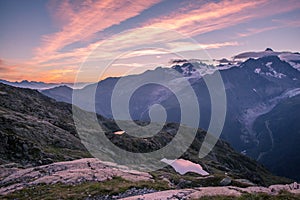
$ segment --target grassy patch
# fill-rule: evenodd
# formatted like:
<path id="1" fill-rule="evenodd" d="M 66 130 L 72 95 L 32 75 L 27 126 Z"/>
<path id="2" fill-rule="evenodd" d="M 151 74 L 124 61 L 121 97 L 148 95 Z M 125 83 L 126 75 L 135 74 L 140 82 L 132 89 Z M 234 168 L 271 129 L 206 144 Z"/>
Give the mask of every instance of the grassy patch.
<path id="1" fill-rule="evenodd" d="M 72 157 L 74 159 L 86 158 L 90 158 L 92 157 L 90 153 L 87 151 L 85 151 L 77 149 L 59 148 L 57 147 L 49 146 L 43 149 L 46 153 L 49 153 L 55 155 L 56 159 L 56 161 L 65 161 L 66 159 L 65 160 L 66 155 L 72 155 L 69 157 Z"/>
<path id="2" fill-rule="evenodd" d="M 28 200 L 28 199 L 35 200 L 42 200 L 65 199 L 71 199 L 76 200 L 83 199 L 89 196 L 104 195 L 112 195 L 124 192 L 129 189 L 134 187 L 137 188 L 147 188 L 159 190 L 165 190 L 169 188 L 166 182 L 162 181 L 159 182 L 145 181 L 134 182 L 128 181 L 120 177 L 115 177 L 112 179 L 107 181 L 101 182 L 86 182 L 81 184 L 75 185 L 69 185 L 58 183 L 59 184 L 47 185 L 43 184 L 34 186 L 24 189 L 17 191 L 2 197 L 0 195 L 0 199 L 9 199 Z"/>

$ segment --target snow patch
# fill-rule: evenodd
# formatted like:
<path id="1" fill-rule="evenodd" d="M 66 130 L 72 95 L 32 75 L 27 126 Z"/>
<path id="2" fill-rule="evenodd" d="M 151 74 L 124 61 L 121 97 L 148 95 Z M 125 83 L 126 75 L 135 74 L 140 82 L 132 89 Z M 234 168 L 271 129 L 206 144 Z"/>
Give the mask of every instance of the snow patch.
<path id="1" fill-rule="evenodd" d="M 283 95 L 283 98 L 288 98 L 286 97 L 291 98 L 300 94 L 300 88 L 296 88 L 294 89 L 293 89 L 287 92 Z"/>
<path id="2" fill-rule="evenodd" d="M 268 62 L 267 64 L 266 62 L 266 67 L 268 68 L 270 72 L 267 72 L 266 75 L 269 76 L 276 78 L 282 79 L 280 78 L 286 77 L 286 75 L 278 72 L 274 70 L 276 69 L 272 68 L 272 64 L 273 64 L 272 62 Z"/>
<path id="3" fill-rule="evenodd" d="M 257 68 L 253 71 L 258 74 L 261 72 L 261 68 Z"/>
<path id="4" fill-rule="evenodd" d="M 265 64 L 267 65 L 266 66 L 269 68 L 271 67 L 272 63 L 273 62 L 269 62 Z"/>
<path id="5" fill-rule="evenodd" d="M 183 71 L 179 72 L 185 77 L 194 78 L 201 78 L 206 75 L 210 75 L 217 71 L 220 71 L 229 69 L 233 67 L 237 67 L 240 65 L 227 64 L 229 65 L 220 65 L 216 66 L 210 65 L 206 65 L 201 62 L 196 62 L 192 61 L 194 62 L 188 62 L 184 63 L 181 65 L 174 65 L 170 67 L 174 69 L 179 68 Z M 185 66 L 184 65 L 188 63 L 190 64 Z"/>
<path id="6" fill-rule="evenodd" d="M 246 155 L 247 155 L 247 150 L 244 150 L 240 152 L 241 154 Z"/>
<path id="7" fill-rule="evenodd" d="M 268 68 L 269 72 L 262 72 L 262 69 L 260 68 L 256 68 L 254 71 L 254 73 L 258 74 L 265 75 L 272 77 L 281 79 L 282 78 L 286 77 L 286 75 L 282 73 L 277 72 L 272 66 L 273 63 L 271 62 L 269 62 L 264 65 Z"/>

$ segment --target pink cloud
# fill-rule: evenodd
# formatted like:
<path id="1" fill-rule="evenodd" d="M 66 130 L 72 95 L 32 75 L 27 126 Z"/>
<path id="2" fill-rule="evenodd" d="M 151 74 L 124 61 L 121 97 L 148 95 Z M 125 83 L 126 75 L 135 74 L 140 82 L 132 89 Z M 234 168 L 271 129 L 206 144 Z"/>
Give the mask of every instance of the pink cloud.
<path id="1" fill-rule="evenodd" d="M 263 16 L 289 11 L 300 6 L 296 1 L 291 7 L 291 3 L 286 3 L 286 6 L 279 5 L 281 1 L 273 4 L 265 0 L 260 0 L 253 2 L 238 0 L 231 1 L 227 0 L 216 3 L 208 3 L 204 5 L 197 6 L 197 4 L 189 5 L 189 9 L 184 9 L 180 12 L 176 11 L 168 15 L 157 18 L 146 23 L 141 27 L 160 27 L 164 29 L 169 29 L 178 31 L 186 35 L 191 36 L 207 32 L 224 28 L 248 21 Z M 89 5 L 89 1 L 82 3 L 85 5 L 81 12 L 83 13 L 89 10 L 89 12 L 78 19 L 78 15 L 75 15 L 73 10 L 81 10 L 77 4 L 71 5 L 65 1 L 58 9 L 58 16 L 70 22 L 65 26 L 62 31 L 50 36 L 46 36 L 46 48 L 40 48 L 40 54 L 35 60 L 40 61 L 58 60 L 59 59 L 77 57 L 79 62 L 83 58 L 97 46 L 104 41 L 99 41 L 82 48 L 78 48 L 72 51 L 63 53 L 56 51 L 60 48 L 63 48 L 66 44 L 75 41 L 83 40 L 85 37 L 93 35 L 95 31 L 119 22 L 120 18 L 111 16 L 109 17 L 114 18 L 114 22 L 108 20 L 109 23 L 102 22 L 100 27 L 90 29 L 90 25 L 84 23 L 87 21 L 94 21 L 89 19 L 90 14 L 93 18 L 97 11 L 91 11 Z M 130 47 L 134 44 L 141 45 L 153 42 L 166 42 L 178 39 L 177 38 L 162 31 L 157 32 L 153 31 L 145 31 L 137 29 L 124 34 L 118 35 L 119 39 L 113 38 L 112 43 L 105 42 L 105 49 L 109 52 L 117 51 L 118 49 Z M 92 25 L 99 21 L 103 20 L 106 13 L 111 13 L 115 12 L 120 8 L 124 7 L 124 5 L 116 6 L 113 4 L 107 7 L 103 16 L 97 16 L 95 21 L 90 23 Z M 135 13 L 135 6 L 131 12 L 130 6 L 126 6 L 125 13 Z M 106 1 L 98 5 L 103 8 L 108 5 Z M 266 9 L 266 7 L 274 7 L 274 9 Z M 136 35 L 143 35 L 142 39 Z M 260 12 L 263 8 L 266 12 Z M 70 35 L 69 32 L 75 32 Z M 79 22 L 79 24 L 74 23 L 72 22 Z M 110 40 L 111 36 L 106 39 Z M 143 5 L 143 8 L 147 6 Z"/>
<path id="2" fill-rule="evenodd" d="M 277 0 L 272 1 L 264 0 L 251 1 L 239 0 L 226 0 L 216 3 L 208 3 L 204 5 L 197 6 L 197 4 L 193 5 L 190 10 L 184 10 L 184 12 L 174 12 L 166 16 L 152 20 L 145 25 L 151 26 L 168 28 L 174 30 L 175 30 L 187 35 L 192 36 L 208 32 L 225 28 L 249 21 L 255 19 L 278 14 L 294 10 L 300 8 L 300 1 L 294 0 L 283 1 Z"/>
<path id="3" fill-rule="evenodd" d="M 0 59 L 0 79 L 4 79 L 12 81 L 22 80 L 25 76 L 26 78 L 26 74 L 30 74 L 31 73 L 31 69 L 27 70 L 29 71 L 24 71 L 22 74 L 23 65 L 11 64 L 9 61 Z"/>
<path id="4" fill-rule="evenodd" d="M 120 0 L 114 0 L 82 1 L 75 1 L 71 3 L 66 0 L 62 1 L 56 1 L 53 3 L 49 4 L 51 11 L 51 6 L 56 8 L 57 12 L 54 13 L 54 18 L 61 19 L 67 24 L 62 25 L 62 30 L 53 34 L 42 36 L 43 43 L 41 47 L 37 48 L 37 56 L 44 55 L 50 55 L 68 45 L 92 37 L 96 33 L 114 25 L 121 23 L 121 22 L 138 15 L 144 10 L 161 1 L 162 0 L 156 0 L 150 1 L 144 0 L 140 1 Z"/>
<path id="5" fill-rule="evenodd" d="M 11 73 L 13 72 L 16 67 L 17 66 L 12 65 L 8 63 L 2 59 L 0 59 L 0 75 L 3 76 L 6 74 Z"/>
<path id="6" fill-rule="evenodd" d="M 155 19 L 149 22 L 148 21 L 148 25 L 158 27 L 162 27 L 171 29 L 176 30 L 182 33 L 190 35 L 190 36 L 215 30 L 219 29 L 242 22 L 252 17 L 244 14 L 250 9 L 255 8 L 265 2 L 267 0 L 261 0 L 250 2 L 248 1 L 236 0 L 231 1 L 227 0 L 216 3 L 208 3 L 204 5 L 197 6 L 197 4 L 194 5 L 191 10 L 188 10 L 183 13 L 174 12 L 168 15 L 161 18 Z M 239 15 L 239 18 L 236 16 Z"/>
<path id="7" fill-rule="evenodd" d="M 292 28 L 299 27 L 300 27 L 300 21 L 296 20 L 281 20 L 276 19 L 272 20 L 272 22 L 276 22 L 277 24 L 264 27 L 260 28 L 255 28 L 257 27 L 252 28 L 248 28 L 244 31 L 236 34 L 240 37 L 245 37 L 253 35 L 264 32 L 276 29 L 284 28 L 289 27 L 294 27 Z"/>

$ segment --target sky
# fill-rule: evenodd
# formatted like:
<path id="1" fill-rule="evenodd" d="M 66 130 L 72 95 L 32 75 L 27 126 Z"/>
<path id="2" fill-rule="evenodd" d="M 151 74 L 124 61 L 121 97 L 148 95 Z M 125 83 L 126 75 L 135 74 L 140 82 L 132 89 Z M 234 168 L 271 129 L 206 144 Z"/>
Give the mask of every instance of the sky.
<path id="1" fill-rule="evenodd" d="M 25 1 L 15 0 L 0 0 L 0 79 L 15 81 L 27 80 L 49 82 L 72 82 L 76 81 L 89 82 L 93 79 L 102 79 L 112 76 L 121 76 L 138 73 L 161 66 L 168 66 L 170 61 L 177 58 L 209 60 L 225 58 L 229 59 L 241 52 L 250 51 L 261 51 L 269 47 L 277 51 L 286 51 L 299 52 L 300 18 L 300 0 L 259 0 L 255 1 L 235 0 L 140 0 L 136 1 L 130 0 L 32 0 Z"/>

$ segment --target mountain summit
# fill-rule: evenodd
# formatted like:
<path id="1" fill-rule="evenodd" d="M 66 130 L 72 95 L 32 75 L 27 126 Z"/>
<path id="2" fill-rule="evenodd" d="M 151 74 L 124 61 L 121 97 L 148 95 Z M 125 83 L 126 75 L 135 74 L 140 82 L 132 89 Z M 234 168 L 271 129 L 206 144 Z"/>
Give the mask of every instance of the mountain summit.
<path id="1" fill-rule="evenodd" d="M 273 52 L 273 49 L 269 48 L 266 48 L 265 51 L 269 51 Z"/>

